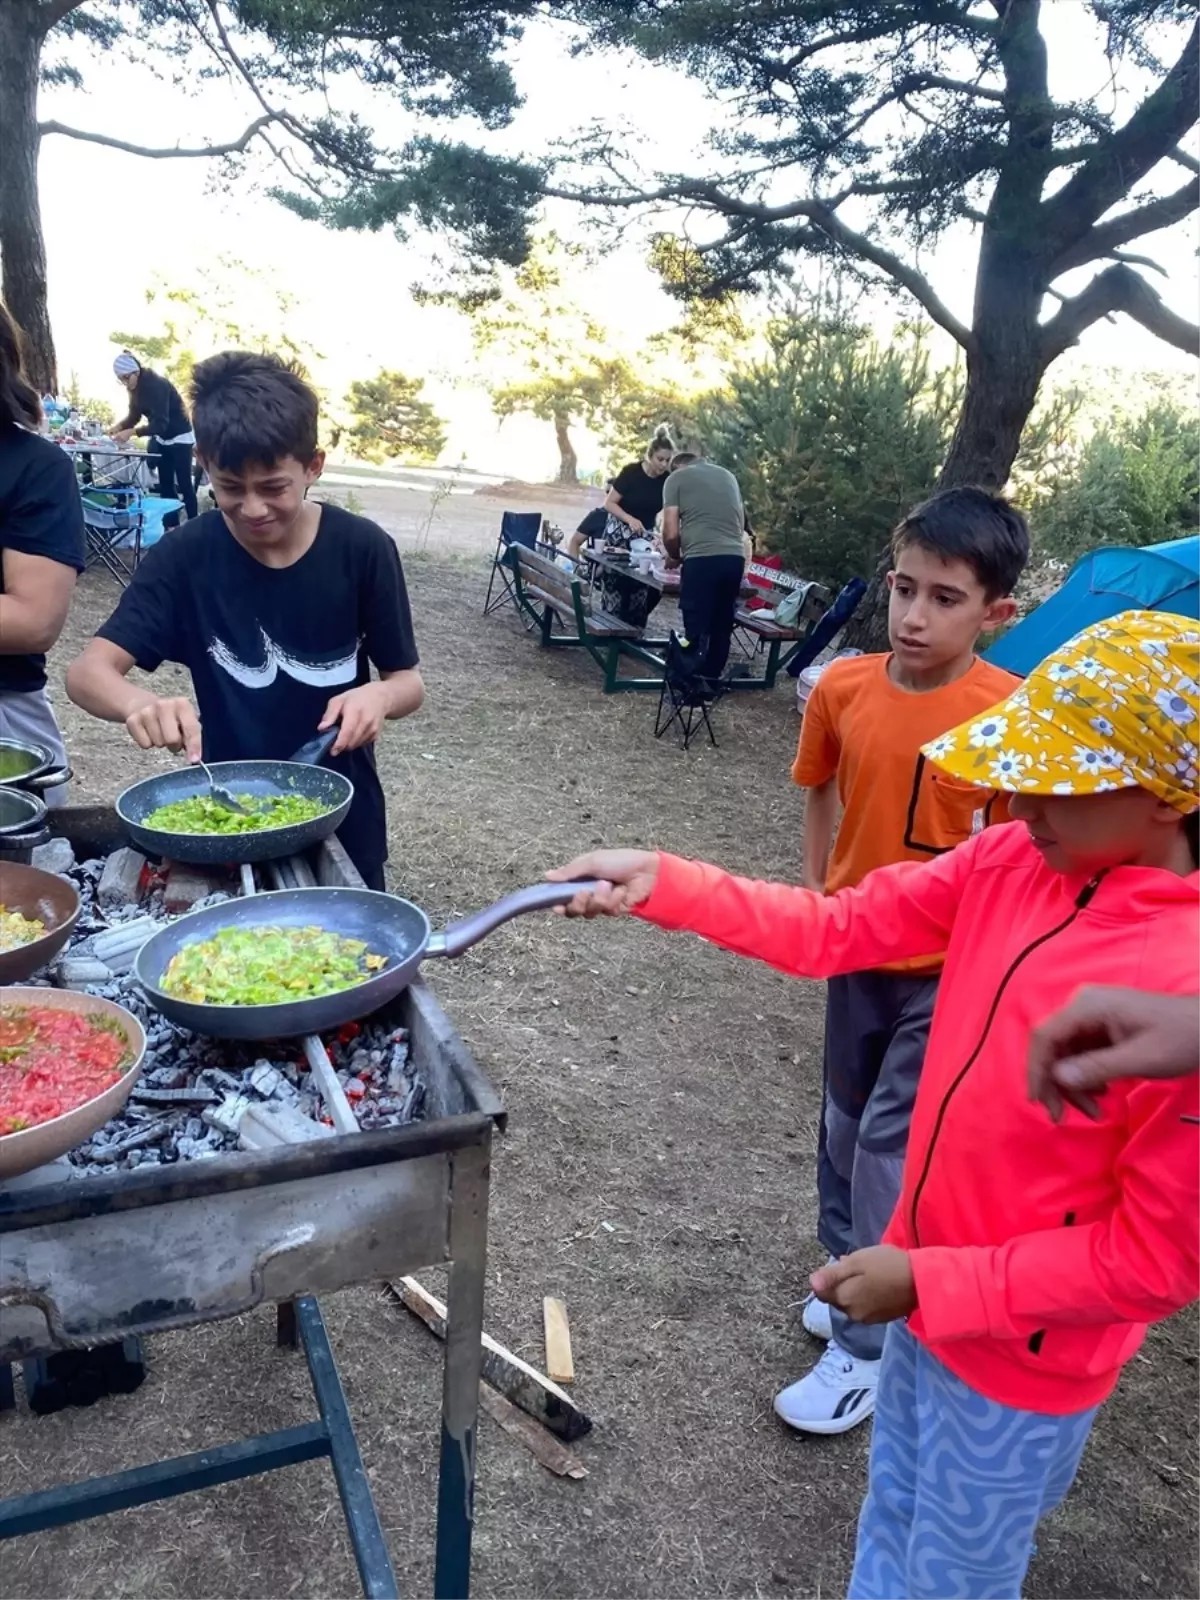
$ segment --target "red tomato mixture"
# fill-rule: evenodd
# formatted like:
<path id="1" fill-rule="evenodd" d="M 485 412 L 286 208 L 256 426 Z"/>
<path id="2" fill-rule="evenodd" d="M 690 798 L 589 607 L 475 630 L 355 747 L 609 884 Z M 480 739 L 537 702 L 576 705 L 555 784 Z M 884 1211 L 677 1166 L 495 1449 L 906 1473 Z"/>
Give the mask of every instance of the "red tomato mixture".
<path id="1" fill-rule="evenodd" d="M 0 1135 L 9 1134 L 53 1119 L 78 1107 L 114 1083 L 130 1063 L 128 1040 L 113 1022 L 64 1010 L 36 1007 L 0 1007 Z"/>

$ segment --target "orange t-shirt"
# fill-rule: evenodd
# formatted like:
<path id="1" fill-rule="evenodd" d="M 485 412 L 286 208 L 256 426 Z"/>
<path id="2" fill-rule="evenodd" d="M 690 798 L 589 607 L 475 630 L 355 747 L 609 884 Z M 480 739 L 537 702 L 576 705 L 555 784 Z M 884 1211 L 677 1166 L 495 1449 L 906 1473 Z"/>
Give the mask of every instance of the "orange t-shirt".
<path id="1" fill-rule="evenodd" d="M 917 694 L 897 687 L 888 676 L 889 655 L 874 654 L 833 662 L 821 675 L 808 700 L 792 777 L 801 788 L 817 787 L 835 776 L 843 812 L 830 860 L 825 889 L 829 893 L 855 885 L 876 868 L 906 860 L 925 860 L 951 849 L 990 823 L 1008 820 L 1005 798 L 954 779 L 932 766 L 921 753 L 922 745 L 1003 701 L 1021 680 L 977 658 L 964 675 L 939 689 Z M 890 965 L 886 970 L 929 974 L 940 970 L 942 959 L 925 957 Z"/>

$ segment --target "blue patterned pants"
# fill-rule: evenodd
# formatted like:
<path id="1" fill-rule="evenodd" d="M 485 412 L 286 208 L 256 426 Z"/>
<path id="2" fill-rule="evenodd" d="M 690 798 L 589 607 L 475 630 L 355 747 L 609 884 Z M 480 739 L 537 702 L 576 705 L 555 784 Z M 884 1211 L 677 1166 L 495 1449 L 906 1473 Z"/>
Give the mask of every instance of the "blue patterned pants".
<path id="1" fill-rule="evenodd" d="M 1004 1407 L 977 1393 L 952 1374 L 898 1322 L 887 1329 L 870 1453 L 868 1492 L 859 1519 L 855 1560 L 848 1593 L 851 1600 L 1017 1600 L 1030 1557 L 1037 1522 L 1064 1498 L 1074 1478 L 1097 1408 L 1063 1417 Z"/>

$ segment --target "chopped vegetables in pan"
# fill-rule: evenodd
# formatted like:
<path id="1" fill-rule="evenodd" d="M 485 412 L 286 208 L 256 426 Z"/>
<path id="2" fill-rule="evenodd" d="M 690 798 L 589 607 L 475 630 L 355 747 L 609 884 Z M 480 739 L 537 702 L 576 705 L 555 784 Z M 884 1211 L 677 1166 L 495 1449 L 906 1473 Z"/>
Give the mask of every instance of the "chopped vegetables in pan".
<path id="1" fill-rule="evenodd" d="M 0 1005 L 0 1136 L 17 1132 L 73 1111 L 112 1085 L 133 1062 L 129 1042 L 117 1022 L 107 1017 L 51 1008 Z"/>
<path id="2" fill-rule="evenodd" d="M 0 955 L 29 944 L 42 937 L 46 932 L 45 924 L 39 920 L 25 917 L 20 911 L 8 911 L 4 905 L 0 903 Z"/>
<path id="3" fill-rule="evenodd" d="M 211 938 L 187 946 L 172 958 L 162 979 L 162 990 L 170 996 L 195 1003 L 217 1005 L 266 1005 L 319 997 L 355 986 L 375 975 L 387 964 L 387 957 L 371 953 L 364 941 L 345 938 L 318 927 L 224 927 Z"/>
<path id="4" fill-rule="evenodd" d="M 222 806 L 205 793 L 175 801 L 157 808 L 146 817 L 143 825 L 149 828 L 176 834 L 235 835 L 294 825 L 314 820 L 332 809 L 326 802 L 296 794 L 263 797 L 237 793 L 234 797 L 248 809 L 248 814 L 233 812 Z"/>

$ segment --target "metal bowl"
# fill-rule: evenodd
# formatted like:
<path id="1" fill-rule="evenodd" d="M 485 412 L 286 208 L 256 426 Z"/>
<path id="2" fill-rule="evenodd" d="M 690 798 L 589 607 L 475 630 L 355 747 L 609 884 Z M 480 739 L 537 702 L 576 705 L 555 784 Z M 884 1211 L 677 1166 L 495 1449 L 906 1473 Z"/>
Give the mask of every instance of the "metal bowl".
<path id="1" fill-rule="evenodd" d="M 37 796 L 23 790 L 0 784 L 0 842 L 11 837 L 39 832 L 45 819 L 46 805 Z"/>
<path id="2" fill-rule="evenodd" d="M 0 1009 L 10 1006 L 30 1006 L 109 1018 L 120 1026 L 134 1057 L 133 1063 L 117 1081 L 94 1098 L 59 1117 L 18 1132 L 0 1136 L 0 1181 L 11 1179 L 54 1160 L 81 1143 L 122 1110 L 140 1075 L 145 1048 L 145 1035 L 142 1026 L 129 1011 L 109 1001 L 73 991 L 15 987 L 0 991 Z"/>
<path id="3" fill-rule="evenodd" d="M 79 918 L 81 906 L 79 895 L 70 883 L 57 875 L 31 867 L 0 860 L 0 907 L 43 922 L 46 932 L 33 942 L 0 953 L 0 984 L 20 983 L 51 960 L 68 940 Z"/>
<path id="4" fill-rule="evenodd" d="M 54 768 L 54 758 L 49 749 L 35 742 L 6 738 L 0 738 L 0 785 L 20 788 Z"/>

